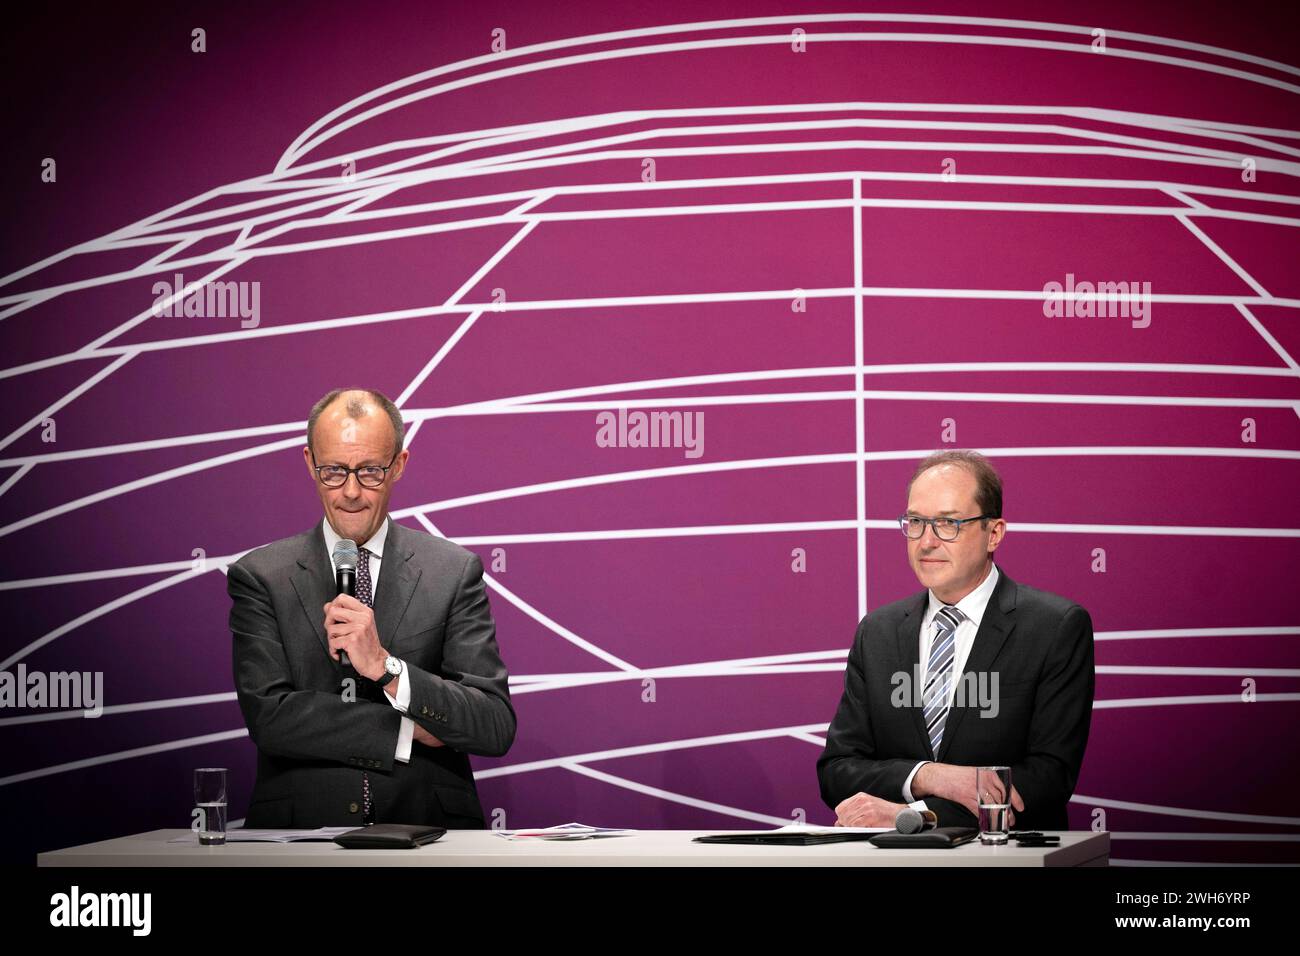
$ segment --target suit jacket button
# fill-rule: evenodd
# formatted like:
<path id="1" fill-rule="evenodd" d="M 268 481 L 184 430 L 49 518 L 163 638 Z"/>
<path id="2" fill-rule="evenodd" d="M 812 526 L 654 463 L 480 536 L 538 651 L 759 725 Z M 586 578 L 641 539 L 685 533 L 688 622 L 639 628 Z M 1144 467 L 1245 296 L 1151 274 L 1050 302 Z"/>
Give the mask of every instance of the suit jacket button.
<path id="1" fill-rule="evenodd" d="M 349 813 L 357 813 L 359 810 L 359 806 L 356 802 L 352 802 L 349 806 Z"/>

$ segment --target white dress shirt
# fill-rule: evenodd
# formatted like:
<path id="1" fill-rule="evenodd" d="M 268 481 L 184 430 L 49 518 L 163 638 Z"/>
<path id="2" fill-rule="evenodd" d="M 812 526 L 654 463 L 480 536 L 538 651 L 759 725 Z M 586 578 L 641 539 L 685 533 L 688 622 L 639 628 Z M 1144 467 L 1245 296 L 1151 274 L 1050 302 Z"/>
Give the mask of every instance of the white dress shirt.
<path id="1" fill-rule="evenodd" d="M 371 553 L 368 559 L 371 584 L 372 603 L 378 592 L 378 578 L 382 565 L 382 554 L 390 520 L 386 518 L 380 529 L 362 546 Z M 409 763 L 413 740 L 414 723 L 410 718 L 402 716 L 395 756 L 396 761 Z M 403 673 L 399 678 L 396 696 L 384 693 L 385 697 L 395 709 L 405 715 L 409 707 L 410 688 L 403 660 Z M 341 540 L 326 518 L 322 523 L 327 554 L 333 555 L 335 545 Z"/>
<path id="2" fill-rule="evenodd" d="M 953 676 L 946 695 L 948 707 L 951 708 L 962 673 L 981 621 L 1000 574 L 994 563 L 982 583 L 954 605 L 966 616 L 956 629 L 954 641 Z M 933 633 L 934 617 L 945 604 L 930 591 L 920 633 L 920 661 L 928 665 Z M 924 800 L 914 800 L 910 784 L 922 765 L 932 761 L 922 760 L 912 769 L 903 786 L 903 799 L 913 808 L 919 810 L 929 809 Z M 928 678 L 928 673 L 922 675 L 922 687 Z"/>

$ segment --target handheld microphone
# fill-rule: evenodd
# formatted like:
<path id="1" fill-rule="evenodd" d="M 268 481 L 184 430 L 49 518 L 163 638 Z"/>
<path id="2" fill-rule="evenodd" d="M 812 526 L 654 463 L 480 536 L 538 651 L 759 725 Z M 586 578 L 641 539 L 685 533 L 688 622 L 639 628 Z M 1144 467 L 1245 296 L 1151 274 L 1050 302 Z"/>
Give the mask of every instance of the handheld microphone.
<path id="1" fill-rule="evenodd" d="M 904 809 L 897 814 L 895 826 L 897 831 L 901 834 L 912 834 L 937 827 L 937 815 L 934 811 L 928 810 L 919 811 L 913 808 L 909 807 Z"/>
<path id="2" fill-rule="evenodd" d="M 332 558 L 335 569 L 336 585 L 336 594 L 344 594 L 355 597 L 357 565 L 360 555 L 355 541 L 351 539 L 340 539 L 334 547 Z M 345 651 L 340 650 L 339 655 L 341 663 L 346 667 L 351 667 L 350 662 Z"/>

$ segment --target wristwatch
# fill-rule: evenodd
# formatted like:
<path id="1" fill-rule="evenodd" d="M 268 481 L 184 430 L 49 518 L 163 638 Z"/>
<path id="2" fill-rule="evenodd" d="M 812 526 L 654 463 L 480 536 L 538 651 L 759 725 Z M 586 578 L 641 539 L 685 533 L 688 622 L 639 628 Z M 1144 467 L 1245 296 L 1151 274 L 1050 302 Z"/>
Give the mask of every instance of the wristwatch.
<path id="1" fill-rule="evenodd" d="M 403 672 L 403 662 L 399 659 L 389 654 L 385 660 L 385 674 L 375 682 L 377 686 L 384 687 Z"/>

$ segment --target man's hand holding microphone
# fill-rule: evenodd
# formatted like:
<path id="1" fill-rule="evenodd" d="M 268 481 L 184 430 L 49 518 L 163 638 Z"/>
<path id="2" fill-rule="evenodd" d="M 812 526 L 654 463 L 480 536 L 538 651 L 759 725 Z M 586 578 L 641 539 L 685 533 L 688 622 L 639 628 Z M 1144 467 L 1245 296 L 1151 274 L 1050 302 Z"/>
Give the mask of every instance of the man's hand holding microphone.
<path id="1" fill-rule="evenodd" d="M 390 654 L 380 643 L 372 609 L 348 594 L 341 593 L 324 606 L 324 625 L 332 657 L 350 664 L 361 676 L 371 680 L 379 680 L 385 673 L 384 662 Z M 442 742 L 415 721 L 412 740 L 431 747 L 445 746 Z M 406 676 L 400 675 L 383 687 L 385 692 L 395 697 L 401 680 Z"/>

